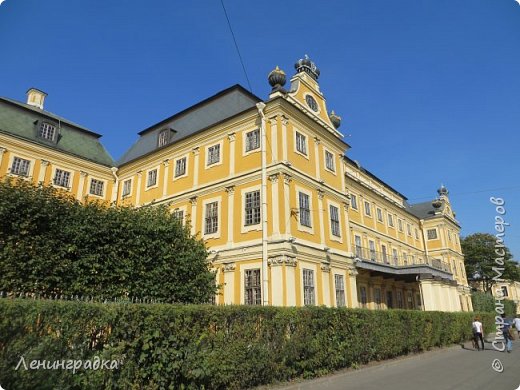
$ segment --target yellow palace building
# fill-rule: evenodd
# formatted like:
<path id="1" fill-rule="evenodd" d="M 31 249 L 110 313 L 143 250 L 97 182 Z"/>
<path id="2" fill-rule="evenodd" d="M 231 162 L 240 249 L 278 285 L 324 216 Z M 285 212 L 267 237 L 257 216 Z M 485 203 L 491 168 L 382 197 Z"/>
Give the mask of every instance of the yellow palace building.
<path id="1" fill-rule="evenodd" d="M 207 243 L 211 263 L 221 289 L 214 301 L 219 304 L 256 304 L 286 306 L 317 305 L 359 307 L 374 309 L 400 308 L 451 311 L 472 310 L 460 243 L 460 226 L 453 212 L 446 187 L 441 187 L 436 198 L 429 202 L 410 205 L 404 196 L 346 155 L 350 147 L 338 130 L 341 118 L 327 109 L 326 101 L 318 83 L 320 71 L 307 56 L 296 63 L 296 71 L 286 89 L 286 74 L 276 67 L 267 77 L 273 89 L 265 102 L 237 84 L 141 131 L 138 139 L 118 162 L 113 161 L 99 142 L 99 135 L 43 110 L 44 92 L 29 89 L 27 104 L 0 97 L 0 176 L 21 176 L 36 183 L 43 182 L 71 191 L 78 199 L 91 198 L 138 207 L 165 204 Z"/>

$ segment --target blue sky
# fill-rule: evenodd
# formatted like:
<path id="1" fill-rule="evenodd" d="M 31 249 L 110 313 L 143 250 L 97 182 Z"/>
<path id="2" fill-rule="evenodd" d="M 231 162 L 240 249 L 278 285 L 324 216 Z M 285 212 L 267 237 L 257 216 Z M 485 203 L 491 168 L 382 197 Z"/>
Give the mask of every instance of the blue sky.
<path id="1" fill-rule="evenodd" d="M 506 243 L 520 260 L 520 104 L 520 5 L 514 0 L 442 0 L 256 1 L 224 0 L 241 51 L 254 94 L 266 99 L 270 89 L 265 77 L 277 64 L 292 76 L 294 62 L 305 54 L 309 55 L 321 70 L 320 85 L 330 107 L 343 117 L 341 129 L 352 148 L 347 154 L 416 203 L 432 199 L 441 183 L 448 187 L 454 209 L 466 235 L 476 232 L 493 232 L 495 212 L 489 196 L 503 197 L 506 202 L 506 220 L 512 224 L 506 232 Z M 24 101 L 28 87 L 36 87 L 49 93 L 45 108 L 102 134 L 102 142 L 116 160 L 137 139 L 137 132 L 233 84 L 247 85 L 219 0 L 181 1 L 126 1 L 6 0 L 0 7 L 0 95 Z"/>

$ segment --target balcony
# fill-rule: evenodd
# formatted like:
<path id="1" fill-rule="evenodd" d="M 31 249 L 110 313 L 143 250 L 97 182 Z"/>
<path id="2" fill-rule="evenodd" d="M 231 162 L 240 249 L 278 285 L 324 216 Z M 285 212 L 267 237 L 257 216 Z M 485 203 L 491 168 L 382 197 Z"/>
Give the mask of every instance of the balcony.
<path id="1" fill-rule="evenodd" d="M 407 279 L 411 280 L 422 274 L 427 274 L 449 280 L 453 280 L 453 276 L 449 265 L 444 263 L 439 259 L 423 256 L 400 255 L 396 253 L 389 253 L 379 252 L 365 247 L 355 246 L 356 267 L 368 270 L 374 273 L 382 274 L 382 276 L 396 275 L 402 275 L 398 279 Z"/>

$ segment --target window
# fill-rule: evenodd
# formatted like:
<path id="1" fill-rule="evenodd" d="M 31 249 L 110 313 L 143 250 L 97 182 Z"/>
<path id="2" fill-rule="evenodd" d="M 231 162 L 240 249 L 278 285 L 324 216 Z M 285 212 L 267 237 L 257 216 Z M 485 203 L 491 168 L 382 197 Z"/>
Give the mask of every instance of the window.
<path id="1" fill-rule="evenodd" d="M 176 159 L 175 168 L 175 177 L 177 177 L 182 176 L 186 174 L 186 157 L 184 157 L 177 160 Z"/>
<path id="2" fill-rule="evenodd" d="M 342 275 L 335 274 L 335 279 L 336 301 L 336 306 L 339 307 L 344 307 L 345 305 L 345 295 L 344 280 L 344 276 Z"/>
<path id="3" fill-rule="evenodd" d="M 303 269 L 303 277 L 304 299 L 304 305 L 314 305 L 315 303 L 314 284 L 314 271 L 312 270 L 307 269 Z"/>
<path id="4" fill-rule="evenodd" d="M 365 213 L 367 216 L 371 216 L 371 207 L 369 202 L 365 201 L 364 204 L 365 209 Z"/>
<path id="5" fill-rule="evenodd" d="M 260 269 L 250 269 L 245 271 L 245 278 L 244 285 L 245 289 L 244 294 L 244 303 L 247 305 L 261 305 L 261 290 Z"/>
<path id="6" fill-rule="evenodd" d="M 260 192 L 258 189 L 257 191 L 249 192 L 245 194 L 245 225 L 252 225 L 260 223 Z"/>
<path id="7" fill-rule="evenodd" d="M 205 214 L 205 234 L 210 234 L 218 232 L 218 202 L 216 201 L 207 204 Z"/>
<path id="8" fill-rule="evenodd" d="M 403 231 L 403 224 L 401 219 L 398 219 L 398 227 L 399 231 L 403 232 L 401 231 Z"/>
<path id="9" fill-rule="evenodd" d="M 415 239 L 419 239 L 418 229 L 416 227 L 415 230 Z"/>
<path id="10" fill-rule="evenodd" d="M 416 262 L 415 255 L 411 255 L 411 262 L 412 264 L 416 264 Z"/>
<path id="11" fill-rule="evenodd" d="M 451 232 L 448 230 L 447 234 L 449 242 L 453 241 L 451 239 Z"/>
<path id="12" fill-rule="evenodd" d="M 104 182 L 100 180 L 95 179 L 91 179 L 90 187 L 89 192 L 90 194 L 98 196 L 103 196 Z"/>
<path id="13" fill-rule="evenodd" d="M 318 110 L 318 105 L 315 99 L 310 95 L 306 95 L 305 98 L 307 104 L 313 111 L 317 112 Z"/>
<path id="14" fill-rule="evenodd" d="M 402 257 L 403 255 L 403 264 L 406 265 L 408 264 L 408 256 L 406 252 L 403 252 Z"/>
<path id="15" fill-rule="evenodd" d="M 399 309 L 403 309 L 404 307 L 404 305 L 402 291 L 397 291 L 397 306 Z"/>
<path id="16" fill-rule="evenodd" d="M 301 153 L 305 155 L 307 155 L 306 140 L 306 136 L 298 132 L 296 132 L 296 150 Z"/>
<path id="17" fill-rule="evenodd" d="M 124 197 L 130 195 L 131 191 L 131 187 L 132 181 L 133 180 L 129 179 L 123 182 L 122 196 Z"/>
<path id="18" fill-rule="evenodd" d="M 53 184 L 59 186 L 67 188 L 71 187 L 70 186 L 70 181 L 71 173 L 60 169 L 56 169 L 55 174 L 53 181 Z"/>
<path id="19" fill-rule="evenodd" d="M 46 122 L 42 122 L 40 126 L 38 134 L 40 138 L 51 141 L 55 141 L 56 131 L 56 127 L 53 125 Z"/>
<path id="20" fill-rule="evenodd" d="M 361 307 L 366 308 L 367 306 L 367 292 L 366 287 L 362 286 L 360 288 L 360 292 L 359 296 Z"/>
<path id="21" fill-rule="evenodd" d="M 11 168 L 10 173 L 21 176 L 29 176 L 30 161 L 18 157 L 14 157 Z"/>
<path id="22" fill-rule="evenodd" d="M 386 304 L 388 309 L 393 308 L 393 296 L 392 291 L 386 291 Z"/>
<path id="23" fill-rule="evenodd" d="M 371 240 L 369 240 L 369 246 L 370 256 L 370 260 L 375 261 L 376 261 L 376 257 L 375 242 Z"/>
<path id="24" fill-rule="evenodd" d="M 407 293 L 407 308 L 409 309 L 413 309 L 413 298 L 412 293 L 413 292 L 409 291 Z"/>
<path id="25" fill-rule="evenodd" d="M 156 185 L 157 183 L 157 169 L 152 170 L 148 171 L 147 183 L 147 187 L 151 187 Z"/>
<path id="26" fill-rule="evenodd" d="M 387 249 L 386 245 L 381 245 L 382 251 L 383 262 L 388 264 L 389 263 L 387 253 Z"/>
<path id="27" fill-rule="evenodd" d="M 176 209 L 172 213 L 173 218 L 182 223 L 184 220 L 184 212 L 185 211 Z"/>
<path id="28" fill-rule="evenodd" d="M 332 235 L 339 237 L 340 235 L 340 229 L 339 212 L 338 208 L 332 205 L 329 206 L 330 211 L 331 231 Z"/>
<path id="29" fill-rule="evenodd" d="M 334 164 L 334 155 L 328 151 L 325 151 L 325 158 L 326 168 L 331 171 L 335 171 Z"/>
<path id="30" fill-rule="evenodd" d="M 379 288 L 375 288 L 374 291 L 374 295 L 375 305 L 376 309 L 381 309 L 381 301 L 382 303 L 381 296 L 381 289 Z"/>
<path id="31" fill-rule="evenodd" d="M 393 215 L 389 214 L 388 215 L 388 224 L 390 227 L 394 227 Z"/>
<path id="32" fill-rule="evenodd" d="M 396 249 L 392 249 L 392 254 L 394 265 L 398 265 L 398 253 Z"/>
<path id="33" fill-rule="evenodd" d="M 508 295 L 508 291 L 506 286 L 503 286 L 501 287 L 502 297 L 507 297 Z"/>
<path id="34" fill-rule="evenodd" d="M 167 129 L 160 131 L 160 132 L 158 136 L 158 147 L 161 147 L 167 144 L 169 141 L 170 130 L 168 129 Z"/>
<path id="35" fill-rule="evenodd" d="M 352 208 L 357 210 L 358 209 L 357 200 L 357 196 L 353 194 L 350 194 L 350 198 L 351 206 Z"/>
<path id="36" fill-rule="evenodd" d="M 410 237 L 412 235 L 411 230 L 411 225 L 409 224 L 407 224 L 407 233 Z"/>
<path id="37" fill-rule="evenodd" d="M 432 240 L 437 239 L 437 230 L 435 229 L 428 229 L 427 232 L 427 236 L 428 240 Z"/>
<path id="38" fill-rule="evenodd" d="M 300 218 L 300 224 L 304 226 L 311 227 L 310 206 L 309 197 L 310 196 L 299 191 L 299 196 Z"/>
<path id="39" fill-rule="evenodd" d="M 250 132 L 246 133 L 246 152 L 257 149 L 260 147 L 260 133 L 259 129 L 257 129 Z"/>
<path id="40" fill-rule="evenodd" d="M 355 238 L 355 251 L 356 257 L 361 258 L 362 256 L 362 250 L 361 241 L 361 237 L 356 235 Z"/>
<path id="41" fill-rule="evenodd" d="M 209 165 L 217 163 L 220 161 L 220 144 L 218 144 L 212 146 L 208 148 L 207 163 L 207 165 Z"/>
<path id="42" fill-rule="evenodd" d="M 379 222 L 383 222 L 383 219 L 382 210 L 379 208 L 376 209 L 377 219 Z"/>

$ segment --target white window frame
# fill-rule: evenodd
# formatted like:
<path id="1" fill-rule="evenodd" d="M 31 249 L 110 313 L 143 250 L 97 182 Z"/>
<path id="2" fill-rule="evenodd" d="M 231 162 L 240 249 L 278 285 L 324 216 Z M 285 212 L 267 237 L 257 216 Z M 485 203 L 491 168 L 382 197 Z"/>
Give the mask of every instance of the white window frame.
<path id="1" fill-rule="evenodd" d="M 376 244 L 374 240 L 369 240 L 369 254 L 370 260 L 376 262 L 377 260 L 377 255 Z"/>
<path id="2" fill-rule="evenodd" d="M 262 143 L 261 137 L 261 133 L 259 128 L 254 128 L 256 129 L 248 130 L 244 131 L 242 139 L 243 139 L 243 153 L 241 154 L 245 155 L 243 156 L 262 151 L 261 150 L 261 141 Z M 254 148 L 248 150 L 248 134 L 250 134 L 257 131 L 258 131 L 258 147 Z"/>
<path id="3" fill-rule="evenodd" d="M 406 223 L 407 229 L 407 235 L 411 237 L 412 237 L 411 226 L 409 223 Z"/>
<path id="4" fill-rule="evenodd" d="M 403 232 L 404 234 L 403 221 L 401 218 L 398 218 L 397 221 L 398 226 L 398 230 L 399 232 Z"/>
<path id="5" fill-rule="evenodd" d="M 215 197 L 203 200 L 203 204 L 201 226 L 201 234 L 205 239 L 220 238 L 221 234 L 223 214 L 222 216 L 222 198 L 220 195 L 219 197 Z M 217 228 L 216 232 L 210 233 L 206 233 L 206 211 L 208 204 L 212 203 L 217 201 Z"/>
<path id="6" fill-rule="evenodd" d="M 46 121 L 40 121 L 42 122 L 38 124 L 38 138 L 55 143 L 56 143 L 58 134 L 58 126 L 50 122 Z M 44 130 L 44 126 L 51 127 L 53 131 L 52 134 L 52 138 L 44 137 L 45 136 L 41 135 L 49 129 Z"/>
<path id="7" fill-rule="evenodd" d="M 222 165 L 223 161 L 224 154 L 223 145 L 223 140 L 221 140 L 221 141 L 210 144 L 205 147 L 205 168 L 209 168 L 217 166 Z M 210 163 L 209 160 L 209 152 L 211 148 L 216 147 L 214 146 L 219 146 L 219 160 L 215 162 Z"/>
<path id="8" fill-rule="evenodd" d="M 31 158 L 26 157 L 23 155 L 10 153 L 9 163 L 8 168 L 8 175 L 11 176 L 17 177 L 28 180 L 32 178 L 35 162 L 35 160 Z M 29 163 L 27 175 L 23 175 L 17 174 L 12 172 L 13 163 L 15 158 L 17 158 L 23 160 L 29 161 Z M 40 170 L 42 169 L 40 165 Z"/>
<path id="9" fill-rule="evenodd" d="M 107 189 L 107 182 L 106 180 L 95 177 L 90 177 L 88 181 L 88 196 L 91 196 L 103 199 L 105 198 L 105 194 Z M 102 194 L 100 195 L 95 194 L 91 193 L 92 181 L 95 180 L 103 183 L 102 192 Z"/>
<path id="10" fill-rule="evenodd" d="M 262 281 L 261 268 L 258 264 L 256 268 L 252 268 L 244 269 L 243 272 L 243 293 L 244 299 L 243 304 L 246 305 L 251 305 L 253 306 L 262 305 Z M 250 303 L 246 302 L 247 295 L 246 294 L 246 290 L 248 287 L 246 284 L 246 276 L 248 272 L 257 272 L 258 274 L 258 285 L 253 287 L 251 287 L 259 291 L 259 295 L 257 298 L 258 301 L 253 303 L 249 302 Z"/>
<path id="11" fill-rule="evenodd" d="M 184 155 L 174 159 L 173 164 L 173 180 L 175 180 L 189 176 L 188 175 L 189 156 L 190 155 L 186 154 Z M 178 175 L 176 175 L 177 171 L 177 167 L 178 161 L 184 160 L 182 159 L 185 159 L 185 165 L 184 174 Z"/>
<path id="12" fill-rule="evenodd" d="M 314 234 L 313 213 L 313 199 L 312 192 L 299 186 L 295 186 L 295 198 L 296 196 L 295 202 L 296 208 L 298 212 L 298 216 L 297 221 L 298 225 L 298 230 L 312 234 Z M 301 219 L 300 210 L 300 193 L 306 194 L 309 198 L 309 207 L 310 227 L 300 223 Z"/>
<path id="13" fill-rule="evenodd" d="M 157 141 L 157 148 L 160 148 L 169 144 L 171 135 L 171 130 L 169 129 L 163 129 L 159 131 Z"/>
<path id="14" fill-rule="evenodd" d="M 53 164 L 52 168 L 51 177 L 51 182 L 54 187 L 67 190 L 70 191 L 72 190 L 74 175 L 74 171 L 67 169 L 64 168 L 60 166 L 54 166 Z M 61 170 L 60 171 L 69 173 L 69 181 L 68 186 L 62 186 L 58 184 L 55 183 L 56 172 L 57 170 Z"/>
<path id="15" fill-rule="evenodd" d="M 336 175 L 336 167 L 335 154 L 333 153 L 329 150 L 325 148 L 324 149 L 324 159 L 325 165 L 324 163 L 325 170 L 335 175 Z M 331 169 L 328 165 L 328 155 L 332 156 L 331 157 L 332 167 Z"/>
<path id="16" fill-rule="evenodd" d="M 428 241 L 437 240 L 439 239 L 439 235 L 437 229 L 438 228 L 430 228 L 426 230 L 427 239 Z M 434 232 L 435 237 L 430 238 L 430 232 Z"/>
<path id="17" fill-rule="evenodd" d="M 352 209 L 358 211 L 357 195 L 351 193 L 350 196 L 350 204 Z"/>
<path id="18" fill-rule="evenodd" d="M 159 186 L 159 180 L 160 176 L 159 174 L 160 170 L 160 166 L 156 166 L 147 170 L 146 173 L 145 179 L 146 181 L 145 186 L 145 191 L 156 188 Z M 149 185 L 149 174 L 155 170 L 156 172 L 156 177 L 155 184 L 151 185 Z"/>
<path id="19" fill-rule="evenodd" d="M 390 213 L 388 213 L 387 215 L 388 219 L 387 217 L 388 222 L 388 226 L 395 229 L 394 218 L 394 216 Z"/>
<path id="20" fill-rule="evenodd" d="M 261 231 L 262 212 L 261 203 L 262 202 L 261 195 L 261 185 L 256 185 L 254 186 L 248 187 L 241 189 L 240 193 L 241 201 L 240 221 L 241 233 L 246 233 L 250 231 Z M 245 225 L 245 214 L 246 198 L 246 194 L 255 191 L 260 191 L 260 223 L 251 225 Z"/>
<path id="21" fill-rule="evenodd" d="M 132 195 L 133 183 L 133 178 L 127 178 L 122 180 L 121 193 L 121 198 L 126 198 Z M 131 183 L 130 184 L 128 193 L 125 193 L 125 187 L 127 182 Z"/>
<path id="22" fill-rule="evenodd" d="M 316 276 L 317 274 L 315 269 L 311 268 L 306 268 L 302 266 L 302 275 L 301 273 L 302 281 L 302 297 L 303 305 L 305 306 L 309 305 L 310 306 L 316 306 L 316 294 L 317 290 L 316 285 Z M 311 298 L 311 302 L 306 302 L 305 297 L 306 299 L 306 287 L 313 290 L 312 291 L 312 295 L 309 294 Z M 306 286 L 305 282 L 306 280 L 306 274 L 311 275 L 312 279 L 312 285 Z M 307 273 L 304 271 L 308 271 Z"/>
<path id="23" fill-rule="evenodd" d="M 381 208 L 377 207 L 376 208 L 376 218 L 378 222 L 383 223 L 384 223 L 383 213 Z"/>
<path id="24" fill-rule="evenodd" d="M 368 217 L 372 217 L 372 206 L 370 202 L 365 200 L 364 201 L 364 215 Z M 368 209 L 367 207 L 368 205 Z"/>
<path id="25" fill-rule="evenodd" d="M 295 129 L 294 130 L 294 152 L 302 156 L 307 159 L 309 159 L 309 144 L 308 139 L 309 141 L 309 136 L 305 133 L 299 130 Z M 298 138 L 297 134 L 299 134 L 305 138 L 304 141 L 305 153 L 298 150 L 298 146 L 299 144 L 297 140 Z"/>
<path id="26" fill-rule="evenodd" d="M 175 208 L 171 210 L 172 215 L 176 214 L 177 213 L 182 213 L 182 224 L 184 225 L 186 224 L 187 216 L 187 210 L 186 206 L 181 206 L 179 207 L 175 207 Z"/>
<path id="27" fill-rule="evenodd" d="M 346 302 L 347 300 L 345 288 L 345 276 L 342 274 L 334 274 L 334 280 L 335 302 L 335 306 L 338 307 L 346 307 Z M 338 291 L 342 293 L 342 300 L 341 304 L 339 304 L 338 299 Z M 341 281 L 340 285 L 338 287 L 338 281 Z"/>
<path id="28" fill-rule="evenodd" d="M 254 262 L 256 263 L 246 264 L 242 264 L 240 267 L 240 303 L 244 305 L 245 303 L 245 271 L 255 269 L 261 269 L 261 263 L 259 262 Z M 262 278 L 262 274 L 260 271 L 260 289 L 261 299 L 263 299 Z"/>
<path id="29" fill-rule="evenodd" d="M 329 220 L 329 238 L 334 241 L 336 241 L 342 243 L 342 215 L 340 205 L 332 201 L 328 200 L 327 201 L 327 205 Z M 337 209 L 338 219 L 338 235 L 333 234 L 332 223 L 332 218 L 331 207 L 333 207 Z"/>

